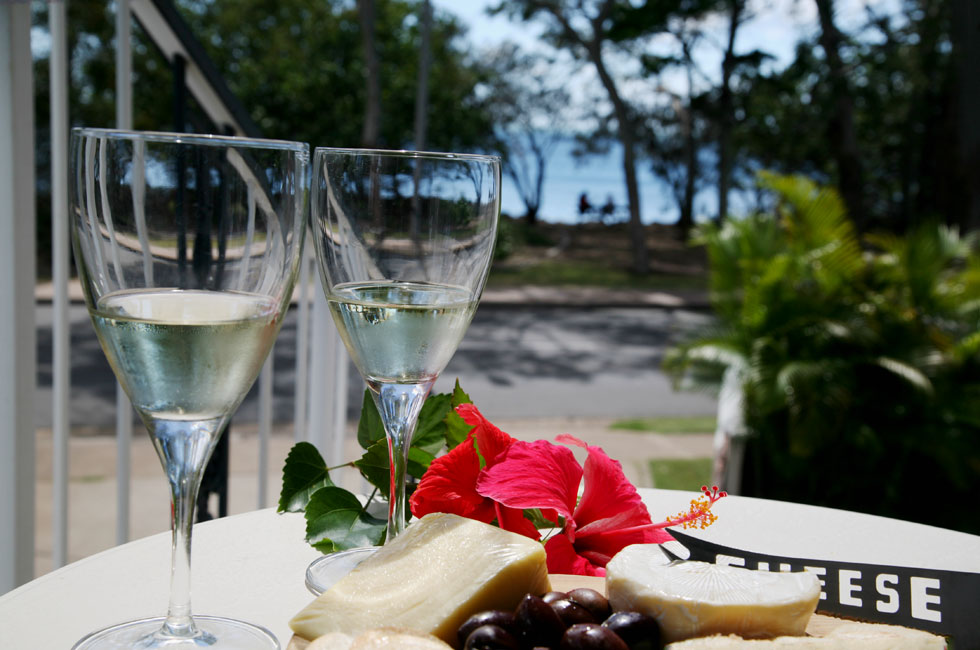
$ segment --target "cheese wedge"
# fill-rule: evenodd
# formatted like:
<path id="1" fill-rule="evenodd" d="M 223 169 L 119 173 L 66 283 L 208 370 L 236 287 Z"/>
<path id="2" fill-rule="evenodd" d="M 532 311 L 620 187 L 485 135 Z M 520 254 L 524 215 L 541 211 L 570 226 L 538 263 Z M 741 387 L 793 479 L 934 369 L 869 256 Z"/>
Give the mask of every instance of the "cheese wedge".
<path id="1" fill-rule="evenodd" d="M 897 626 L 840 620 L 824 637 L 780 637 L 770 640 L 746 640 L 736 636 L 715 636 L 688 640 L 670 644 L 665 650 L 945 650 L 946 644 L 943 638 L 923 631 Z"/>
<path id="2" fill-rule="evenodd" d="M 513 609 L 526 593 L 541 594 L 550 590 L 544 549 L 541 544 L 529 538 L 473 520 L 450 514 L 433 513 L 413 523 L 398 537 L 384 546 L 317 598 L 290 621 L 290 626 L 298 636 L 311 640 L 334 631 L 354 635 L 370 629 L 382 627 L 408 628 L 431 634 L 453 645 L 459 625 L 476 612 L 491 609 Z"/>
<path id="3" fill-rule="evenodd" d="M 436 637 L 411 630 L 396 628 L 381 628 L 367 631 L 355 637 L 338 632 L 330 633 L 316 639 L 308 646 L 306 650 L 388 650 L 395 648 L 402 650 L 451 650 L 451 646 Z"/>
<path id="4" fill-rule="evenodd" d="M 786 635 L 802 635 L 819 599 L 820 589 L 818 579 L 811 573 L 772 573 L 692 561 L 664 563 L 664 556 L 656 544 L 629 546 L 614 557 L 606 567 L 607 593 L 613 609 L 639 611 L 658 619 L 665 642 L 715 634 L 734 634 L 749 638 L 768 638 Z"/>

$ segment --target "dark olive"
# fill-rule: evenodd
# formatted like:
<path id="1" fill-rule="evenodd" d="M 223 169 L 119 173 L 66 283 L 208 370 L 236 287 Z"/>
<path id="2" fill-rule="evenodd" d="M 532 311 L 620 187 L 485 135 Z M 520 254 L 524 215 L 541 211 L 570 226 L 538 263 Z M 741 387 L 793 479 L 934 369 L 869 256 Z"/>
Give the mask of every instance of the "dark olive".
<path id="1" fill-rule="evenodd" d="M 500 626 L 487 624 L 477 627 L 467 636 L 464 646 L 464 650 L 519 650 L 520 645 L 515 637 L 509 632 Z"/>
<path id="2" fill-rule="evenodd" d="M 556 646 L 564 632 L 566 627 L 557 613 L 543 599 L 528 593 L 522 600 L 516 609 L 515 614 L 517 621 L 521 628 L 523 636 L 522 641 L 525 646 Z"/>
<path id="3" fill-rule="evenodd" d="M 598 624 L 590 623 L 572 625 L 565 633 L 561 641 L 560 650 L 629 650 L 627 644 L 613 631 Z"/>
<path id="4" fill-rule="evenodd" d="M 550 603 L 551 608 L 559 615 L 566 628 L 579 623 L 595 623 L 600 622 L 591 613 L 588 609 L 568 599 L 559 599 Z"/>
<path id="5" fill-rule="evenodd" d="M 624 611 L 613 614 L 603 622 L 602 626 L 613 631 L 629 646 L 630 650 L 659 650 L 661 646 L 661 631 L 657 620 L 650 616 L 637 612 L 628 612 Z"/>
<path id="6" fill-rule="evenodd" d="M 600 622 L 607 618 L 611 613 L 611 608 L 607 598 L 600 593 L 592 589 L 586 588 L 578 588 L 568 592 L 567 597 L 569 600 L 582 606 L 589 610 L 595 621 Z"/>
<path id="7" fill-rule="evenodd" d="M 556 591 L 550 591 L 541 596 L 541 597 L 546 603 L 550 604 L 556 600 L 562 599 L 566 599 L 566 595 L 564 592 Z"/>
<path id="8" fill-rule="evenodd" d="M 484 625 L 494 625 L 504 629 L 516 638 L 520 635 L 519 627 L 513 613 L 501 610 L 486 610 L 473 615 L 466 620 L 458 629 L 458 639 L 460 645 L 464 645 L 471 632 L 477 628 Z"/>

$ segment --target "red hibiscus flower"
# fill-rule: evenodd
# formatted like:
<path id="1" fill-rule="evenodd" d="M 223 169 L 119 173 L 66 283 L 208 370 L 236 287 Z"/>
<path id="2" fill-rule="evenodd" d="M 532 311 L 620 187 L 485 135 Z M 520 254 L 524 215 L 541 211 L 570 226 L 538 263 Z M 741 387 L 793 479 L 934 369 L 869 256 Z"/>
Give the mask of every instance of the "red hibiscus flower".
<path id="1" fill-rule="evenodd" d="M 544 441 L 525 443 L 517 441 L 509 447 L 503 459 L 482 473 L 477 482 L 477 492 L 508 507 L 551 509 L 561 518 L 554 523 L 562 530 L 547 541 L 548 567 L 550 572 L 601 576 L 605 574 L 604 566 L 618 551 L 630 544 L 663 542 L 673 538 L 660 527 L 654 527 L 646 508 L 635 488 L 626 478 L 619 463 L 606 455 L 599 447 L 588 445 L 570 435 L 560 435 L 558 442 L 585 448 L 588 454 L 583 471 L 570 450 Z M 585 482 L 581 500 L 578 499 L 579 485 L 584 477 Z"/>
<path id="2" fill-rule="evenodd" d="M 640 543 L 660 543 L 674 539 L 664 528 L 675 525 L 705 527 L 716 518 L 709 510 L 715 501 L 726 493 L 702 488 L 705 497 L 692 502 L 689 510 L 659 523 L 654 523 L 635 488 L 626 478 L 619 463 L 608 457 L 601 448 L 589 445 L 569 435 L 559 435 L 556 441 L 586 449 L 587 456 L 583 469 L 569 448 L 541 440 L 530 443 L 516 440 L 487 421 L 473 405 L 465 404 L 456 408 L 459 415 L 473 427 L 467 439 L 447 454 L 433 461 L 410 500 L 411 511 L 417 518 L 432 512 L 448 512 L 490 523 L 495 520 L 500 527 L 539 540 L 541 534 L 524 514 L 525 510 L 536 510 L 558 530 L 545 544 L 549 572 L 604 576 L 606 563 L 625 546 Z M 581 498 L 578 491 L 584 479 Z"/>
<path id="3" fill-rule="evenodd" d="M 432 461 L 409 501 L 412 514 L 417 518 L 433 512 L 447 512 L 489 523 L 496 519 L 500 527 L 537 539 L 541 537 L 532 523 L 524 518 L 522 510 L 505 507 L 499 503 L 478 493 L 476 489 L 477 480 L 482 472 L 498 463 L 505 453 L 516 440 L 492 424 L 472 404 L 462 404 L 455 409 L 465 422 L 473 427 L 465 440 L 448 453 Z"/>

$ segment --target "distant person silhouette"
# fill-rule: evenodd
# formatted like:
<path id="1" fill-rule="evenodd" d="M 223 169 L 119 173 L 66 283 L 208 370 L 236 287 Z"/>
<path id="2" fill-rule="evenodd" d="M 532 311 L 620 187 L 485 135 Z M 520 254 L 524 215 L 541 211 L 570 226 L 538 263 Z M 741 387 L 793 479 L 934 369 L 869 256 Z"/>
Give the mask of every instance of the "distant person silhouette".
<path id="1" fill-rule="evenodd" d="M 602 221 L 605 222 L 611 221 L 614 215 L 616 208 L 612 195 L 607 195 L 606 203 L 601 208 Z"/>
<path id="2" fill-rule="evenodd" d="M 584 192 L 579 195 L 578 209 L 580 220 L 584 221 L 593 208 L 588 199 L 587 193 Z"/>

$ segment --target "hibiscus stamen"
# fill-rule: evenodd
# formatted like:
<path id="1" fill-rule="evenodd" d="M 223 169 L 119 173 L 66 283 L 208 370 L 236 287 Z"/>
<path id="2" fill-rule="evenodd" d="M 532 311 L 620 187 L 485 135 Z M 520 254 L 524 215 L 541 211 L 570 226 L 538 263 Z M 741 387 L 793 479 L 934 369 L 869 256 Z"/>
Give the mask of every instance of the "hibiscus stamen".
<path id="1" fill-rule="evenodd" d="M 688 511 L 679 513 L 674 517 L 668 520 L 668 526 L 680 526 L 685 529 L 692 528 L 698 528 L 702 529 L 706 528 L 716 521 L 717 517 L 710 509 L 713 502 L 708 498 L 692 499 Z"/>
<path id="2" fill-rule="evenodd" d="M 709 490 L 708 486 L 702 486 L 703 498 L 692 499 L 688 511 L 683 511 L 665 521 L 626 528 L 617 529 L 616 533 L 622 533 L 650 529 L 661 529 L 673 526 L 680 526 L 685 529 L 690 528 L 706 528 L 717 520 L 717 515 L 711 512 L 711 508 L 716 501 L 727 496 L 727 492 L 721 490 L 716 486 L 712 486 Z"/>

